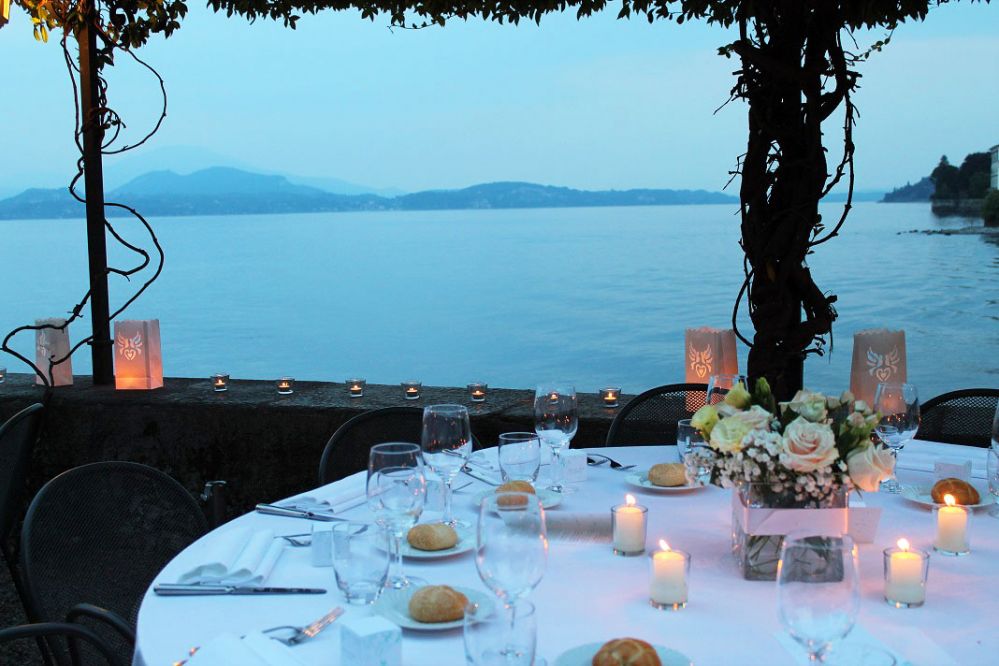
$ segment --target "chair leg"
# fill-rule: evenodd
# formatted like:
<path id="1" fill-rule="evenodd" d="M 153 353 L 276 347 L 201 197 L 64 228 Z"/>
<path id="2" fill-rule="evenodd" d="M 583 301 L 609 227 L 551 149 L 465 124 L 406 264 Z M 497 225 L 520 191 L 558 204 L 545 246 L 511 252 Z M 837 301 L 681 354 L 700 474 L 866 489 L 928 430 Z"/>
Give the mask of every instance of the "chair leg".
<path id="1" fill-rule="evenodd" d="M 28 623 L 36 623 L 40 621 L 35 615 L 30 603 L 22 580 L 14 565 L 15 559 L 14 555 L 8 548 L 6 543 L 1 543 L 0 552 L 6 565 Z M 35 637 L 39 651 L 46 666 L 57 666 L 57 663 L 44 637 Z"/>

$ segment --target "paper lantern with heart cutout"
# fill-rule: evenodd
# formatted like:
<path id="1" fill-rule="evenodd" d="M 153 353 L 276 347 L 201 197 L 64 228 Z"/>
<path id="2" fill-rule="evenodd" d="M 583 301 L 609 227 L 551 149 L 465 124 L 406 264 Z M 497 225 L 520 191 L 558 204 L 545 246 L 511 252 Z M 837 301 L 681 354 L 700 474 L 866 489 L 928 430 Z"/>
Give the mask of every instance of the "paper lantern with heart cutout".
<path id="1" fill-rule="evenodd" d="M 72 360 L 68 355 L 71 347 L 65 318 L 48 318 L 34 321 L 36 326 L 51 326 L 64 328 L 45 328 L 36 330 L 36 365 L 47 377 L 50 370 L 50 362 L 66 357 L 64 361 L 52 367 L 51 386 L 67 386 L 73 384 Z M 35 383 L 39 385 L 45 384 L 42 378 L 36 375 Z"/>
<path id="2" fill-rule="evenodd" d="M 905 334 L 903 330 L 869 329 L 856 332 L 854 336 L 850 389 L 856 399 L 866 401 L 869 407 L 873 407 L 877 384 L 886 382 L 901 383 L 907 382 L 907 368 Z"/>
<path id="3" fill-rule="evenodd" d="M 159 321 L 155 320 L 126 320 L 114 322 L 115 370 L 115 384 L 117 389 L 155 389 L 163 386 L 163 376 Z"/>
<path id="4" fill-rule="evenodd" d="M 707 384 L 712 374 L 738 374 L 738 360 L 736 350 L 736 340 L 734 331 L 730 329 L 719 329 L 707 327 L 685 329 L 685 383 Z M 686 401 L 687 411 L 695 411 L 698 406 L 698 401 L 688 394 Z"/>

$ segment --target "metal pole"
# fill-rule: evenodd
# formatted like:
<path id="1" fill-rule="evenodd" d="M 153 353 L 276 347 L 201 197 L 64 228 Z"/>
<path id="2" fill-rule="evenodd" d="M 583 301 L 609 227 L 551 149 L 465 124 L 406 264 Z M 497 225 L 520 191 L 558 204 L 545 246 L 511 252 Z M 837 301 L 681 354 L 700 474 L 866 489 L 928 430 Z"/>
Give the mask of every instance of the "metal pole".
<path id="1" fill-rule="evenodd" d="M 101 148 L 104 135 L 98 103 L 98 69 L 95 32 L 89 23 L 96 15 L 92 0 L 87 1 L 85 11 L 88 20 L 78 34 L 81 100 L 81 115 L 83 119 L 83 154 L 91 299 L 93 381 L 95 385 L 108 385 L 114 383 L 113 364 L 113 346 L 110 332 L 107 259 L 104 207 L 104 191 Z"/>

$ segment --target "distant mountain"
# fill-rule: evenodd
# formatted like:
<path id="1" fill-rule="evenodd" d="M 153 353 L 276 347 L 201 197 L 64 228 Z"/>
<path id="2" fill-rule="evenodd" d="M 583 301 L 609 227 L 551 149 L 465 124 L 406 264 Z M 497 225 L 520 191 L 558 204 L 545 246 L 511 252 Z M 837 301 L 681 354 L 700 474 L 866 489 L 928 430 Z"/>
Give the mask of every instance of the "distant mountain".
<path id="1" fill-rule="evenodd" d="M 882 191 L 855 191 L 853 194 L 853 202 L 873 202 L 880 201 L 886 194 Z M 823 202 L 830 203 L 838 203 L 845 202 L 847 197 L 846 192 L 832 192 L 822 199 Z"/>
<path id="2" fill-rule="evenodd" d="M 226 167 L 213 167 L 184 175 L 165 170 L 147 173 L 107 192 L 105 200 L 123 202 L 150 217 L 174 216 L 396 210 L 494 209 L 570 207 L 666 205 L 735 203 L 735 196 L 701 190 L 636 189 L 632 190 L 589 191 L 519 182 L 489 183 L 456 190 L 428 191 L 389 197 L 372 194 L 335 194 L 316 187 L 293 183 L 284 176 L 255 173 Z M 0 219 L 26 219 L 80 217 L 84 215 L 83 205 L 73 200 L 65 189 L 32 189 L 0 202 Z M 121 215 L 123 211 L 108 209 L 108 216 Z"/>
<path id="3" fill-rule="evenodd" d="M 885 194 L 882 201 L 888 203 L 917 202 L 929 202 L 935 190 L 935 186 L 930 177 L 925 177 L 914 184 L 908 183 L 904 186 L 899 187 Z"/>

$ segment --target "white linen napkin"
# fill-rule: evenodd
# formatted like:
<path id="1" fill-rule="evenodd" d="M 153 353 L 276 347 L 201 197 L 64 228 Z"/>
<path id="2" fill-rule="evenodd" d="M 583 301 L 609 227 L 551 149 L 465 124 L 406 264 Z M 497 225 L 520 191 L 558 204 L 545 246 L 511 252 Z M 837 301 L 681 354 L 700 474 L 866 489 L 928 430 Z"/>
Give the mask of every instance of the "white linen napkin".
<path id="1" fill-rule="evenodd" d="M 341 491 L 324 498 L 317 495 L 303 495 L 279 502 L 276 506 L 311 511 L 326 511 L 336 514 L 366 503 L 366 488 L 362 486 Z"/>
<path id="2" fill-rule="evenodd" d="M 969 451 L 967 455 L 962 455 L 947 453 L 939 454 L 931 451 L 903 449 L 899 455 L 898 462 L 898 469 L 935 473 L 935 462 L 944 462 L 963 466 L 969 460 L 972 464 L 971 478 L 983 479 L 987 477 L 986 469 L 987 450 Z"/>
<path id="3" fill-rule="evenodd" d="M 230 633 L 222 634 L 198 650 L 187 662 L 188 666 L 304 666 L 302 662 L 294 656 L 289 647 L 258 632 L 254 632 L 242 638 Z"/>
<path id="4" fill-rule="evenodd" d="M 237 585 L 260 584 L 267 578 L 284 549 L 286 544 L 283 539 L 276 539 L 273 530 L 254 530 L 247 527 L 237 527 L 227 531 L 211 541 L 211 547 L 205 552 L 203 561 L 182 575 L 178 582 L 185 584 L 214 584 Z"/>

